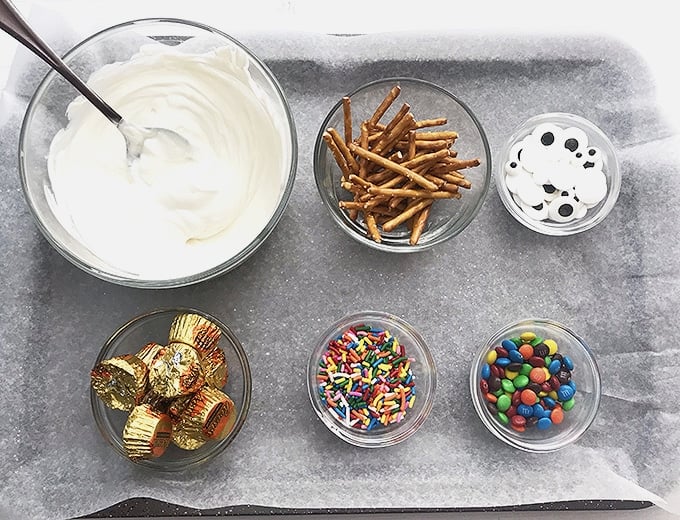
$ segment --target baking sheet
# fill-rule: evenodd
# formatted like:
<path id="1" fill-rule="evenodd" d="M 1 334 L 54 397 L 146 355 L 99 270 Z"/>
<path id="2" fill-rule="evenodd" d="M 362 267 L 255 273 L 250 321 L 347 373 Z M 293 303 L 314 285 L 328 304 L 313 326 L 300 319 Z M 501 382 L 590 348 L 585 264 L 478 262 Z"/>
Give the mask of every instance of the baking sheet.
<path id="1" fill-rule="evenodd" d="M 307 34 L 234 34 L 266 61 L 280 81 L 293 110 L 299 137 L 299 168 L 291 202 L 272 236 L 244 266 L 215 280 L 182 289 L 155 291 L 124 288 L 98 280 L 73 267 L 49 246 L 33 225 L 21 194 L 16 163 L 18 131 L 28 97 L 46 70 L 37 60 L 19 58 L 2 102 L 0 164 L 1 252 L 5 282 L 0 289 L 0 352 L 6 377 L 0 391 L 0 470 L 6 476 L 0 484 L 0 504 L 15 518 L 66 518 L 90 513 L 132 497 L 149 497 L 200 510 L 250 503 L 274 508 L 323 509 L 492 507 L 566 500 L 643 500 L 678 512 L 680 414 L 668 392 L 680 383 L 675 317 L 680 312 L 678 223 L 680 137 L 663 121 L 644 63 L 621 43 L 601 38 L 388 34 L 347 37 Z M 506 213 L 493 187 L 477 219 L 458 237 L 425 253 L 395 256 L 367 249 L 336 228 L 317 195 L 311 170 L 313 141 L 326 112 L 342 95 L 369 80 L 395 75 L 420 77 L 438 83 L 461 97 L 478 115 L 495 153 L 515 126 L 534 114 L 560 110 L 583 115 L 600 126 L 618 148 L 624 179 L 619 202 L 603 224 L 581 235 L 563 238 L 544 237 L 522 227 Z M 251 412 L 238 438 L 224 454 L 206 466 L 177 475 L 152 474 L 119 458 L 101 439 L 88 409 L 88 373 L 102 343 L 119 325 L 140 312 L 167 305 L 193 306 L 217 315 L 230 325 L 249 355 L 254 379 Z M 304 373 L 311 344 L 330 322 L 350 312 L 366 308 L 391 311 L 415 325 L 430 344 L 439 372 L 436 403 L 429 419 L 413 438 L 395 447 L 369 451 L 348 446 L 325 429 L 308 404 Z M 468 400 L 467 379 L 471 355 L 485 338 L 507 322 L 530 316 L 551 318 L 569 325 L 590 342 L 601 367 L 604 393 L 600 412 L 592 427 L 577 444 L 551 455 L 524 454 L 502 445 L 485 430 Z M 532 483 L 521 490 L 509 485 L 509 475 Z M 64 50 L 77 39 L 73 34 L 53 41 Z"/>

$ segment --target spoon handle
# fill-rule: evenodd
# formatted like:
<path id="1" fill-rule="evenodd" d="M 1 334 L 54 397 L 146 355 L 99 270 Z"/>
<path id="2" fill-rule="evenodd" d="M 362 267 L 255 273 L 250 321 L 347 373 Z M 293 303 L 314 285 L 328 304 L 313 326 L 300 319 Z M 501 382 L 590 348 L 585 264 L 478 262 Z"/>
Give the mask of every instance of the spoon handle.
<path id="1" fill-rule="evenodd" d="M 0 28 L 5 32 L 25 46 L 43 60 L 61 75 L 107 117 L 113 123 L 117 125 L 122 121 L 122 116 L 90 89 L 33 30 L 24 19 L 10 0 L 0 0 Z"/>

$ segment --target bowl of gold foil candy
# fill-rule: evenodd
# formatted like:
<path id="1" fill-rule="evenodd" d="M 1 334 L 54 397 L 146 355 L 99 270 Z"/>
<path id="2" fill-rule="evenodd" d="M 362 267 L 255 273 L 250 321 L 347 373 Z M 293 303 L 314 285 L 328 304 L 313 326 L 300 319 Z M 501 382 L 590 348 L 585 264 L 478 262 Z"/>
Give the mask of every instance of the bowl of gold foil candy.
<path id="1" fill-rule="evenodd" d="M 154 310 L 131 319 L 109 338 L 100 352 L 90 375 L 92 411 L 97 425 L 105 440 L 120 454 L 136 464 L 164 471 L 182 470 L 209 460 L 221 452 L 231 443 L 242 427 L 249 409 L 252 382 L 247 356 L 240 342 L 228 327 L 215 317 L 195 309 L 176 308 Z"/>

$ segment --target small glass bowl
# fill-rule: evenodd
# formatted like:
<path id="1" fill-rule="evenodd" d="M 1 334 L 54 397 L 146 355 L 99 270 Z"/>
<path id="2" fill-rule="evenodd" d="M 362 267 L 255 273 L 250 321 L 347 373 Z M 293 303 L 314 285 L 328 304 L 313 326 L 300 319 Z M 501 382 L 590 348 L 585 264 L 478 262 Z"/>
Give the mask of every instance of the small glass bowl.
<path id="1" fill-rule="evenodd" d="M 19 148 L 20 175 L 25 199 L 39 229 L 50 244 L 69 261 L 89 274 L 110 282 L 126 286 L 145 288 L 167 288 L 184 286 L 208 280 L 230 271 L 245 262 L 264 242 L 273 231 L 283 215 L 292 191 L 297 165 L 297 137 L 293 116 L 282 89 L 272 72 L 264 63 L 240 42 L 216 29 L 191 20 L 151 18 L 126 22 L 109 27 L 87 38 L 68 51 L 62 59 L 85 81 L 92 73 L 111 63 L 127 61 L 144 46 L 171 47 L 179 52 L 196 53 L 209 52 L 219 48 L 227 48 L 243 59 L 268 111 L 280 122 L 279 134 L 282 157 L 279 174 L 281 180 L 268 188 L 277 192 L 277 201 L 268 219 L 261 228 L 252 230 L 252 236 L 244 235 L 235 251 L 224 253 L 223 258 L 216 258 L 214 263 L 171 278 L 164 275 L 142 274 L 131 272 L 98 256 L 83 239 L 65 210 L 56 203 L 53 185 L 48 172 L 48 160 L 50 145 L 55 134 L 67 125 L 67 107 L 77 96 L 77 91 L 53 70 L 47 74 L 30 100 L 21 128 Z"/>
<path id="2" fill-rule="evenodd" d="M 434 360 L 424 339 L 409 323 L 392 314 L 376 311 L 363 311 L 345 317 L 334 323 L 321 335 L 310 356 L 307 371 L 307 384 L 310 401 L 316 413 L 329 430 L 343 440 L 356 446 L 368 448 L 376 448 L 390 446 L 405 440 L 415 433 L 427 418 L 432 408 L 436 386 L 436 370 Z M 412 408 L 408 408 L 403 420 L 384 426 L 380 424 L 370 430 L 364 430 L 346 425 L 335 417 L 321 400 L 317 378 L 320 363 L 330 341 L 336 338 L 349 328 L 361 325 L 365 325 L 389 331 L 404 347 L 406 356 L 413 359 L 411 365 L 416 392 L 416 398 Z"/>
<path id="3" fill-rule="evenodd" d="M 571 235 L 585 231 L 600 223 L 610 212 L 617 201 L 621 185 L 621 176 L 618 160 L 612 142 L 595 124 L 580 116 L 567 113 L 545 113 L 530 118 L 514 130 L 498 154 L 495 172 L 495 183 L 501 200 L 509 213 L 519 222 L 528 228 L 545 235 L 560 236 Z M 584 132 L 588 139 L 588 146 L 597 147 L 602 153 L 603 171 L 607 181 L 607 191 L 603 200 L 596 205 L 588 209 L 586 215 L 582 218 L 562 223 L 549 220 L 539 220 L 529 217 L 514 199 L 506 183 L 505 165 L 509 160 L 512 148 L 530 134 L 539 125 L 545 123 L 553 124 L 563 129 L 574 127 Z"/>
<path id="4" fill-rule="evenodd" d="M 507 444 L 524 451 L 539 453 L 552 452 L 560 449 L 574 442 L 584 434 L 595 418 L 599 407 L 601 392 L 601 385 L 599 369 L 590 349 L 583 339 L 562 324 L 546 319 L 526 319 L 507 325 L 492 335 L 486 343 L 477 353 L 472 363 L 470 374 L 470 390 L 474 407 L 480 419 L 491 433 Z M 503 340 L 518 337 L 525 332 L 532 332 L 544 339 L 552 339 L 558 344 L 558 352 L 571 358 L 574 364 L 573 379 L 576 386 L 575 405 L 571 410 L 564 412 L 564 420 L 559 424 L 554 424 L 548 429 L 540 430 L 534 426 L 523 432 L 519 432 L 500 422 L 486 406 L 487 402 L 480 387 L 481 374 L 488 352 L 501 344 Z"/>
<path id="5" fill-rule="evenodd" d="M 96 424 L 104 439 L 116 452 L 127 460 L 137 465 L 161 471 L 178 471 L 193 467 L 212 459 L 224 451 L 239 433 L 247 417 L 250 404 L 252 382 L 249 364 L 246 354 L 238 339 L 224 323 L 212 316 L 199 310 L 188 308 L 169 308 L 155 310 L 136 316 L 122 326 L 108 339 L 99 353 L 93 366 L 104 360 L 119 355 L 136 353 L 146 344 L 153 341 L 163 345 L 167 343 L 170 326 L 174 317 L 181 313 L 193 313 L 198 314 L 218 325 L 221 330 L 221 337 L 219 344 L 225 353 L 228 369 L 228 379 L 223 391 L 232 399 L 238 414 L 232 430 L 225 438 L 219 441 L 209 441 L 196 450 L 183 450 L 171 443 L 164 454 L 158 458 L 145 460 L 132 460 L 127 457 L 122 440 L 122 434 L 129 412 L 108 408 L 90 387 L 90 403 Z"/>
<path id="6" fill-rule="evenodd" d="M 354 239 L 368 246 L 382 251 L 404 253 L 426 250 L 459 234 L 470 224 L 478 213 L 486 196 L 491 177 L 491 154 L 486 134 L 475 114 L 463 101 L 440 86 L 424 80 L 413 78 L 394 77 L 377 80 L 364 85 L 348 95 L 351 101 L 352 123 L 357 136 L 360 122 L 369 118 L 391 88 L 396 85 L 401 86 L 401 93 L 380 121 L 387 123 L 404 103 L 409 103 L 416 119 L 447 117 L 447 125 L 422 129 L 431 131 L 450 130 L 456 131 L 459 135 L 452 147 L 458 152 L 457 157 L 467 159 L 476 158 L 480 160 L 480 166 L 464 169 L 465 176 L 472 184 L 471 189 L 461 189 L 462 198 L 458 199 L 435 201 L 425 229 L 416 245 L 409 244 L 410 233 L 403 224 L 391 232 L 382 232 L 382 243 L 371 240 L 361 217 L 353 221 L 345 210 L 339 207 L 340 200 L 352 200 L 352 195 L 340 186 L 342 173 L 322 137 L 325 130 L 332 127 L 342 133 L 344 118 L 342 100 L 335 104 L 322 123 L 316 139 L 313 164 L 315 180 L 318 191 L 333 220 Z"/>

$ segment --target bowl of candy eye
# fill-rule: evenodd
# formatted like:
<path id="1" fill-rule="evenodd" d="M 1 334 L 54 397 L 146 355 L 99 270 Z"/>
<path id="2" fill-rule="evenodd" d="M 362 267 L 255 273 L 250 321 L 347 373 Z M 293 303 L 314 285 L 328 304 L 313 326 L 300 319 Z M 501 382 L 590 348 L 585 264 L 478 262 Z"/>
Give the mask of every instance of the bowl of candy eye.
<path id="1" fill-rule="evenodd" d="M 309 358 L 307 378 L 309 397 L 315 412 L 328 429 L 344 441 L 360 447 L 375 448 L 393 445 L 411 437 L 425 421 L 432 408 L 436 384 L 436 370 L 433 358 L 423 337 L 410 324 L 398 317 L 384 312 L 366 311 L 347 316 L 332 324 L 318 339 Z"/>
<path id="2" fill-rule="evenodd" d="M 320 128 L 315 142 L 313 168 L 317 189 L 332 219 L 352 238 L 372 248 L 387 252 L 404 253 L 423 251 L 460 234 L 476 217 L 485 199 L 492 176 L 490 147 L 484 130 L 471 108 L 455 94 L 437 85 L 419 78 L 382 78 L 366 84 L 342 97 L 330 110 Z"/>
<path id="3" fill-rule="evenodd" d="M 558 236 L 572 235 L 590 229 L 605 219 L 616 203 L 621 185 L 621 175 L 614 147 L 609 138 L 593 123 L 579 116 L 566 113 L 547 113 L 530 118 L 516 129 L 500 151 L 495 172 L 495 180 L 499 195 L 505 207 L 514 218 L 527 227 L 542 234 Z"/>
<path id="4" fill-rule="evenodd" d="M 519 321 L 506 326 L 497 332 L 479 349 L 472 363 L 470 374 L 470 389 L 473 405 L 482 422 L 492 434 L 509 445 L 528 452 L 550 452 L 558 450 L 575 441 L 583 435 L 595 419 L 600 402 L 601 386 L 599 370 L 592 352 L 583 339 L 562 324 L 549 320 L 538 319 Z"/>

